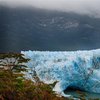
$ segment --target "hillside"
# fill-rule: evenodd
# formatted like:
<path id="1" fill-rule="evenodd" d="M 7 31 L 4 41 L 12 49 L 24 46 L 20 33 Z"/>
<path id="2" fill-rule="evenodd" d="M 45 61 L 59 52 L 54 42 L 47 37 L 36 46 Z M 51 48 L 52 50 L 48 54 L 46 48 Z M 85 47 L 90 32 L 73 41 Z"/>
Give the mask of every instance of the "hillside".
<path id="1" fill-rule="evenodd" d="M 84 15 L 80 15 L 73 13 L 69 13 L 54 11 L 32 8 L 27 8 L 29 7 L 23 8 L 12 8 L 8 7 L 0 6 L 0 48 L 0 52 L 19 52 L 22 50 L 30 50 L 28 49 L 35 50 L 63 50 L 61 51 L 70 50 L 87 49 L 91 49 L 98 48 L 100 47 L 99 41 L 100 43 L 100 19 L 98 19 Z"/>

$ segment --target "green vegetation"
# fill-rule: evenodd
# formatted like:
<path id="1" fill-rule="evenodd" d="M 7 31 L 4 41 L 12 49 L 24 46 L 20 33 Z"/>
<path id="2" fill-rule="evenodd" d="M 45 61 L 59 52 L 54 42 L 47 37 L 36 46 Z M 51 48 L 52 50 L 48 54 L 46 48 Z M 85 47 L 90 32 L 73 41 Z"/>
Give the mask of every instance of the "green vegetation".
<path id="1" fill-rule="evenodd" d="M 27 62 L 30 60 L 23 57 L 25 55 L 21 54 L 13 53 L 9 53 L 7 54 L 0 54 L 0 67 L 5 70 L 15 71 L 20 72 L 21 71 L 25 71 L 25 70 L 27 66 L 26 66 L 23 64 Z"/>
<path id="2" fill-rule="evenodd" d="M 57 97 L 55 93 L 52 90 L 52 89 L 54 86 L 56 82 L 53 84 L 48 85 L 41 82 L 40 81 L 36 74 L 34 79 L 39 80 L 35 82 L 35 83 L 30 80 L 28 80 L 24 78 L 24 74 L 21 73 L 21 71 L 26 71 L 27 66 L 24 65 L 25 63 L 29 61 L 29 59 L 24 58 L 22 54 L 18 54 L 10 53 L 8 54 L 0 54 L 0 100 L 73 100 L 73 99 L 61 97 Z M 80 96 L 80 100 L 85 100 L 85 94 L 82 94 L 82 93 L 78 91 L 78 92 Z M 94 99 L 90 99 L 88 100 L 92 100 Z M 96 99 L 94 100 L 98 100 L 100 99 Z"/>
<path id="3" fill-rule="evenodd" d="M 50 86 L 46 84 L 44 84 L 41 82 L 35 83 L 30 80 L 26 80 L 23 76 L 24 76 L 21 72 L 21 71 L 25 71 L 27 66 L 24 65 L 25 62 L 29 61 L 29 59 L 25 59 L 22 54 L 15 54 L 12 53 L 8 54 L 0 54 L 0 67 L 1 65 L 0 74 L 0 100 L 65 100 L 65 98 L 63 98 L 57 97 Z"/>
<path id="4" fill-rule="evenodd" d="M 41 83 L 33 83 L 32 81 L 24 79 L 22 74 L 14 74 L 13 72 L 6 70 L 8 71 L 1 70 L 0 73 L 0 100 L 65 100 L 64 98 L 56 97 L 56 96 L 49 85 Z"/>

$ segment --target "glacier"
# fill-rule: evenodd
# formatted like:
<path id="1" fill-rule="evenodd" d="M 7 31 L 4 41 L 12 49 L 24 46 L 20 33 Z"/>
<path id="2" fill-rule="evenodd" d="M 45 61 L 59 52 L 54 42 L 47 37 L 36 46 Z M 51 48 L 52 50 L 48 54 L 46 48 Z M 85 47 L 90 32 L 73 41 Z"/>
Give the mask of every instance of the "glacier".
<path id="1" fill-rule="evenodd" d="M 92 50 L 74 51 L 38 51 L 21 51 L 21 53 L 25 55 L 23 56 L 30 59 L 30 61 L 26 64 L 30 70 L 26 73 L 26 77 L 34 81 L 34 77 L 33 79 L 34 74 L 34 70 L 36 71 L 37 75 L 41 81 L 47 84 L 51 84 L 55 82 L 57 82 L 54 87 L 53 90 L 54 91 L 62 96 L 68 97 L 71 95 L 64 94 L 64 90 L 65 90 L 69 87 L 73 87 L 78 88 L 84 91 L 96 93 L 100 93 L 100 49 L 95 49 L 97 50 Z"/>

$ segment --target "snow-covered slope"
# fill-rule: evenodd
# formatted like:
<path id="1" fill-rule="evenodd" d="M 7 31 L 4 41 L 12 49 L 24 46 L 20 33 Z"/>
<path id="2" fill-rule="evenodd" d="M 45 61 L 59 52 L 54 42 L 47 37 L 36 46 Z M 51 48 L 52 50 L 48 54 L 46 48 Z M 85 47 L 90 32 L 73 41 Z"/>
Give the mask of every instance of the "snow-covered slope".
<path id="1" fill-rule="evenodd" d="M 42 81 L 48 84 L 52 83 L 56 81 L 57 81 L 57 83 L 54 88 L 53 90 L 57 92 L 57 93 L 61 93 L 61 95 L 64 95 L 63 92 L 66 88 L 70 86 L 75 87 L 77 87 L 83 90 L 91 92 L 100 93 L 100 73 L 99 75 L 100 69 L 100 49 L 96 49 L 98 50 L 83 51 L 79 51 L 65 52 L 58 52 L 40 51 L 22 51 L 21 53 L 25 55 L 25 57 L 31 59 L 29 63 L 27 63 L 28 67 L 31 69 L 30 72 L 28 72 L 27 76 L 34 75 L 34 72 L 32 75 L 32 70 L 35 70 L 37 74 L 41 81 Z"/>

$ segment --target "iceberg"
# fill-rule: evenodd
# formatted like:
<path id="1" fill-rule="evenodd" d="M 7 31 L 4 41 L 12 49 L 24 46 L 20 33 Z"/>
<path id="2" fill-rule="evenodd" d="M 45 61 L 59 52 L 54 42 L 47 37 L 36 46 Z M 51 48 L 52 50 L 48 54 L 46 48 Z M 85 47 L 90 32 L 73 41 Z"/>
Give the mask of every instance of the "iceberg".
<path id="1" fill-rule="evenodd" d="M 30 70 L 27 72 L 26 76 L 34 81 L 33 76 L 34 76 L 34 72 L 35 70 L 37 75 L 41 81 L 47 84 L 51 84 L 55 82 L 57 82 L 56 83 L 53 89 L 56 93 L 61 95 L 62 96 L 68 97 L 71 95 L 64 94 L 64 90 L 65 90 L 69 87 L 79 88 L 79 89 L 90 92 L 96 93 L 100 93 L 100 49 L 95 49 L 97 50 L 93 50 L 75 51 L 61 51 L 57 52 L 57 51 L 52 52 L 48 51 L 21 51 L 21 53 L 25 55 L 23 56 L 30 59 L 30 61 L 26 64 Z"/>

